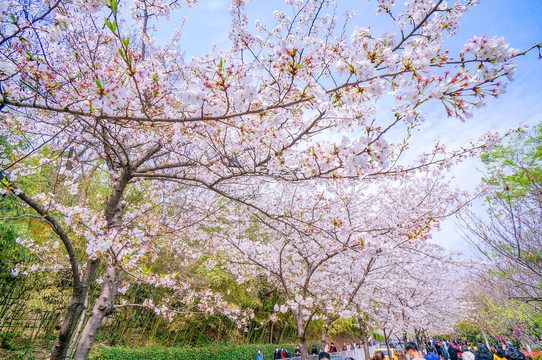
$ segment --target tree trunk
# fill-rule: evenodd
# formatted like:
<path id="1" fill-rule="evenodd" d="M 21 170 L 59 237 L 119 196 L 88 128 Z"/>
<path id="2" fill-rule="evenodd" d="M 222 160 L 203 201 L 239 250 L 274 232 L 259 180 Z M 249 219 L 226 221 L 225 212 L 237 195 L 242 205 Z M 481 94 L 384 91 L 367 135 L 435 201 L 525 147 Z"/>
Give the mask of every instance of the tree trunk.
<path id="1" fill-rule="evenodd" d="M 489 349 L 490 348 L 489 343 L 489 342 L 485 333 L 483 329 L 482 328 L 481 326 L 480 328 L 481 332 L 485 343 L 487 348 Z"/>
<path id="2" fill-rule="evenodd" d="M 361 334 L 361 339 L 363 347 L 364 355 L 365 359 L 368 360 L 370 359 L 369 349 L 368 342 L 368 337 L 367 333 L 368 331 L 365 323 L 361 317 L 359 317 L 358 320 L 360 326 Z"/>
<path id="3" fill-rule="evenodd" d="M 87 264 L 81 286 L 79 287 L 74 287 L 71 300 L 64 314 L 61 327 L 58 338 L 51 351 L 51 360 L 64 360 L 66 356 L 75 328 L 80 318 L 85 307 L 85 301 L 88 295 L 88 289 L 90 284 L 94 279 L 100 260 L 97 259 L 87 261 Z"/>
<path id="4" fill-rule="evenodd" d="M 320 338 L 320 351 L 324 351 L 325 347 L 326 349 L 326 345 L 327 331 L 328 331 L 330 326 L 336 320 L 332 318 L 327 318 L 323 328 L 322 329 L 322 335 Z"/>
<path id="5" fill-rule="evenodd" d="M 75 352 L 73 359 L 76 360 L 86 360 L 98 332 L 101 328 L 103 319 L 113 313 L 113 307 L 121 279 L 122 279 L 123 271 L 121 270 L 117 273 L 116 265 L 114 259 L 108 257 L 107 265 L 101 291 L 99 298 L 95 302 L 92 311 L 81 335 L 81 338 Z"/>
<path id="6" fill-rule="evenodd" d="M 303 314 L 302 316 L 301 311 L 297 312 L 292 310 L 292 314 L 296 324 L 298 337 L 301 348 L 300 347 L 301 353 L 301 360 L 307 360 L 308 358 L 308 346 L 307 342 L 306 335 L 305 323 L 303 319 Z"/>
<path id="7" fill-rule="evenodd" d="M 385 341 L 386 346 L 388 355 L 388 360 L 393 360 L 392 354 L 390 350 L 389 343 L 389 337 L 391 334 L 391 330 L 388 334 L 385 329 L 383 329 Z"/>
<path id="8" fill-rule="evenodd" d="M 78 342 L 79 337 L 85 318 L 85 311 L 88 307 L 89 297 L 88 295 L 85 300 L 85 302 L 83 310 L 72 340 L 69 348 L 66 355 L 66 359 L 70 359 L 73 351 Z"/>
<path id="9" fill-rule="evenodd" d="M 301 347 L 300 345 L 301 355 L 301 360 L 307 360 L 308 358 L 308 345 L 305 332 L 303 331 L 299 332 L 298 330 L 298 337 Z"/>
<path id="10" fill-rule="evenodd" d="M 423 344 L 422 348 L 425 353 L 427 353 L 427 348 L 428 340 L 426 330 L 423 330 L 422 334 L 423 338 Z"/>
<path id="11" fill-rule="evenodd" d="M 287 327 L 287 325 L 283 323 L 282 322 L 281 320 L 281 324 L 284 326 L 281 328 L 281 331 L 277 342 L 279 345 L 282 341 L 283 336 L 285 331 Z"/>
<path id="12" fill-rule="evenodd" d="M 79 360 L 87 358 L 96 336 L 102 325 L 102 320 L 113 312 L 113 306 L 123 273 L 122 269 L 117 273 L 114 259 L 108 256 L 105 274 L 99 297 L 95 302 L 91 313 L 82 333 L 73 358 Z M 106 226 L 108 229 L 119 228 L 122 223 L 123 206 L 121 203 L 125 189 L 132 178 L 132 172 L 162 147 L 158 144 L 144 156 L 134 163 L 130 163 L 123 169 L 122 173 L 107 202 L 104 213 L 105 213 Z M 116 169 L 112 165 L 109 170 Z M 72 326 L 72 334 L 75 323 L 75 321 Z M 98 265 L 99 259 L 94 260 Z M 86 285 L 90 284 L 90 280 Z"/>

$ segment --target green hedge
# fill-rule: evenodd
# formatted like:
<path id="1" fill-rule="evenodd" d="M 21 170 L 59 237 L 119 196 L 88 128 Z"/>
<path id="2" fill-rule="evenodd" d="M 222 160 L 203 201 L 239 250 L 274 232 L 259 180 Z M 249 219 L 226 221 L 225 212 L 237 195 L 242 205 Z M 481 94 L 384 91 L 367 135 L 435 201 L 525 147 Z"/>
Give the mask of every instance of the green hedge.
<path id="1" fill-rule="evenodd" d="M 213 345 L 205 347 L 193 348 L 169 348 L 159 347 L 137 348 L 120 348 L 102 349 L 99 355 L 94 356 L 92 360 L 254 360 L 256 356 L 258 349 L 261 349 L 264 359 L 271 360 L 273 356 L 276 345 L 270 344 L 251 344 L 249 345 Z M 288 349 L 293 356 L 294 350 L 294 346 L 288 345 L 284 345 L 284 349 Z"/>

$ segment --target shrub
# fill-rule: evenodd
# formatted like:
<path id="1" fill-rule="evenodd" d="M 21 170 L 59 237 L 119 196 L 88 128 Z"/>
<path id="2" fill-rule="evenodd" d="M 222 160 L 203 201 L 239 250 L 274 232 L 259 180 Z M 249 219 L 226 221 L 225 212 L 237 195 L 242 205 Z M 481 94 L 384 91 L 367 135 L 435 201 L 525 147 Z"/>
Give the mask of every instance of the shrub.
<path id="1" fill-rule="evenodd" d="M 102 349 L 99 355 L 94 356 L 92 360 L 254 360 L 258 350 L 260 348 L 265 359 L 272 359 L 276 345 L 270 344 L 252 344 L 248 345 L 213 345 L 205 347 L 185 348 L 174 348 L 152 347 L 135 349 L 133 348 L 120 348 Z M 293 356 L 294 351 L 294 347 L 290 345 L 287 346 L 279 345 L 279 348 L 283 346 L 285 350 L 287 348 Z"/>
<path id="2" fill-rule="evenodd" d="M 15 333 L 11 332 L 2 332 L 4 333 L 0 333 L 0 347 L 4 349 L 11 350 L 14 348 L 13 343 L 13 338 L 15 337 Z"/>

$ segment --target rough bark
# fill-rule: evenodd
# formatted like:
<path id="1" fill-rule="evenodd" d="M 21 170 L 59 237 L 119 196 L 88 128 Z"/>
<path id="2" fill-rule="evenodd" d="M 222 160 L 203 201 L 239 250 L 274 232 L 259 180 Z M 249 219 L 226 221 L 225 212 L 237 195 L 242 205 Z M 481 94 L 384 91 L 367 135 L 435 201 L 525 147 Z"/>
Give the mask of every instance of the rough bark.
<path id="1" fill-rule="evenodd" d="M 102 328 L 102 323 L 105 317 L 110 315 L 113 311 L 118 288 L 122 278 L 123 270 L 118 271 L 113 258 L 109 257 L 99 298 L 95 302 L 91 313 L 81 335 L 81 338 L 75 352 L 73 359 L 76 360 L 86 360 L 98 332 Z"/>
<path id="2" fill-rule="evenodd" d="M 85 307 L 85 301 L 88 295 L 88 289 L 91 282 L 94 278 L 99 264 L 99 259 L 88 260 L 81 286 L 74 287 L 71 300 L 64 314 L 61 328 L 59 334 L 58 339 L 55 343 L 52 349 L 50 358 L 56 360 L 63 360 L 66 356 L 71 340 L 73 333 Z"/>
<path id="3" fill-rule="evenodd" d="M 83 326 L 85 318 L 85 310 L 87 309 L 88 305 L 89 299 L 88 295 L 87 295 L 82 313 L 76 329 L 74 334 L 69 348 L 66 355 L 66 359 L 70 359 L 74 349 L 78 342 L 79 336 Z"/>
<path id="4" fill-rule="evenodd" d="M 389 360 L 393 360 L 391 351 L 390 350 L 389 341 L 389 337 L 391 334 L 391 330 L 388 334 L 386 331 L 386 329 L 383 329 L 385 341 L 387 351 Z"/>
<path id="5" fill-rule="evenodd" d="M 305 333 L 303 336 L 299 336 L 300 347 L 301 353 L 301 360 L 307 360 L 308 358 L 309 352 L 308 345 Z"/>
<path id="6" fill-rule="evenodd" d="M 368 339 L 367 328 L 366 324 L 363 318 L 359 317 L 358 320 L 360 326 L 361 334 L 361 339 L 363 346 L 364 356 L 366 360 L 369 360 L 370 358 L 368 343 Z"/>
<path id="7" fill-rule="evenodd" d="M 322 330 L 320 342 L 320 351 L 324 351 L 326 344 L 327 333 L 331 324 L 336 320 L 335 316 L 334 318 L 328 318 L 327 317 L 326 322 Z"/>
<path id="8" fill-rule="evenodd" d="M 301 360 L 307 360 L 308 358 L 308 347 L 306 335 L 306 330 L 305 325 L 306 325 L 303 320 L 303 317 L 300 312 L 298 313 L 293 311 L 293 315 L 296 322 L 298 332 L 298 336 L 299 342 L 301 346 L 300 351 L 301 349 Z"/>
<path id="9" fill-rule="evenodd" d="M 328 328 L 327 321 L 322 330 L 320 342 L 320 351 L 324 351 L 326 344 L 326 340 Z"/>

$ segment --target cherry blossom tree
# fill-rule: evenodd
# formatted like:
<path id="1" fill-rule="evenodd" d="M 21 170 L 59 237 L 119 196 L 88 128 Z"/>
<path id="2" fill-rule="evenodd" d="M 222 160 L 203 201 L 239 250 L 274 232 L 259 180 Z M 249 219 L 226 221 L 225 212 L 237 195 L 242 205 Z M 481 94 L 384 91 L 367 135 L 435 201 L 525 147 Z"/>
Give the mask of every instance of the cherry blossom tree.
<path id="1" fill-rule="evenodd" d="M 149 211 L 170 196 L 185 199 L 195 196 L 214 201 L 234 201 L 264 216 L 259 195 L 267 181 L 282 186 L 323 179 L 339 181 L 348 178 L 379 179 L 380 175 L 395 176 L 431 165 L 446 166 L 495 140 L 492 136 L 448 154 L 440 144 L 409 168 L 399 161 L 414 130 L 423 122 L 422 104 L 431 101 L 442 104 L 449 115 L 469 118 L 474 107 L 483 105 L 488 96 L 499 96 L 514 69 L 513 58 L 524 53 L 511 49 L 503 38 L 475 37 L 454 57 L 444 48 L 444 35 L 453 33 L 460 18 L 474 1 L 455 2 L 414 0 L 397 9 L 392 1 L 376 1 L 377 11 L 395 24 L 388 33 L 376 34 L 363 27 L 340 27 L 356 21 L 352 13 L 342 18 L 333 13 L 333 0 L 287 1 L 290 10 L 274 12 L 274 23 L 250 25 L 244 1 L 231 1 L 231 46 L 186 61 L 182 53 L 182 34 L 176 31 L 169 42 L 160 45 L 153 37 L 152 22 L 170 15 L 175 9 L 194 5 L 195 1 L 135 1 L 130 5 L 115 0 L 97 1 L 66 1 L 2 2 L 0 22 L 0 102 L 3 135 L 14 145 L 25 143 L 12 157 L 1 160 L 5 191 L 43 217 L 64 247 L 75 287 L 52 358 L 63 358 L 76 324 L 81 315 L 88 289 L 100 266 L 106 266 L 99 293 L 74 358 L 85 359 L 104 317 L 111 313 L 124 276 L 129 272 L 128 260 L 146 244 L 169 244 L 182 248 L 180 239 L 199 237 L 195 220 L 208 217 L 207 206 L 188 206 L 197 215 L 177 215 L 167 206 Z M 16 186 L 15 179 L 54 165 L 64 187 L 33 195 Z M 395 101 L 391 119 L 376 120 L 375 103 L 388 93 Z M 91 190 L 84 180 L 92 177 Z M 171 233 L 164 224 L 173 224 Z M 133 22 L 125 21 L 131 12 Z"/>
<path id="2" fill-rule="evenodd" d="M 538 303 L 526 303 L 523 301 L 509 298 L 508 290 L 505 286 L 499 287 L 494 286 L 491 282 L 483 281 L 480 278 L 474 277 L 470 279 L 471 284 L 470 286 L 471 290 L 468 297 L 471 307 L 470 315 L 467 321 L 483 332 L 483 336 L 487 338 L 486 333 L 498 342 L 507 341 L 512 341 L 519 343 L 529 351 L 540 346 L 540 332 L 539 325 L 541 316 L 540 307 L 535 306 Z"/>
<path id="3" fill-rule="evenodd" d="M 448 332 L 452 329 L 458 319 L 466 316 L 464 294 L 462 290 L 464 282 L 461 278 L 463 263 L 453 254 L 445 252 L 441 247 L 430 242 L 415 242 L 402 244 L 399 250 L 394 252 L 383 274 L 374 278 L 371 285 L 362 292 L 358 293 L 351 305 L 362 330 L 362 341 L 367 341 L 367 330 L 371 328 L 382 333 L 388 347 L 391 340 L 401 340 L 408 341 L 410 333 L 421 344 L 426 333 L 439 334 Z M 368 355 L 368 347 L 364 351 Z"/>
<path id="4" fill-rule="evenodd" d="M 227 259 L 222 265 L 238 276 L 239 283 L 263 274 L 273 279 L 285 296 L 284 304 L 275 306 L 276 314 L 291 311 L 295 320 L 303 354 L 307 351 L 306 332 L 313 319 L 325 319 L 322 341 L 326 339 L 326 329 L 338 318 L 360 317 L 364 313 L 372 313 L 376 305 L 382 303 L 374 299 L 375 294 L 397 309 L 410 306 L 415 309 L 431 302 L 421 295 L 416 287 L 424 285 L 428 288 L 424 294 L 431 292 L 440 293 L 438 287 L 439 280 L 421 282 L 419 271 L 431 276 L 440 272 L 430 271 L 430 266 L 443 267 L 439 262 L 448 260 L 438 257 L 426 241 L 431 230 L 441 218 L 451 215 L 464 205 L 459 192 L 450 191 L 434 171 L 430 176 L 404 175 L 400 181 L 379 182 L 380 189 L 370 188 L 371 180 L 365 187 L 357 183 L 335 187 L 330 183 L 319 187 L 272 188 L 263 193 L 261 204 L 269 204 L 264 210 L 265 217 L 260 213 L 237 207 L 231 210 L 235 217 L 228 217 L 228 222 L 220 226 L 220 230 L 212 234 L 214 241 L 212 248 L 217 252 L 217 257 Z M 389 286 L 412 291 L 410 296 L 420 303 L 416 306 L 398 302 L 402 298 Z M 416 281 L 413 285 L 406 283 L 405 270 Z M 422 268 L 415 266 L 422 261 L 426 262 Z M 440 296 L 436 302 L 446 297 Z"/>
<path id="5" fill-rule="evenodd" d="M 538 125 L 529 131 L 516 132 L 504 143 L 482 158 L 489 169 L 484 181 L 486 186 L 486 197 L 485 206 L 488 216 L 487 220 L 471 211 L 465 212 L 460 219 L 466 236 L 486 260 L 487 267 L 482 271 L 486 279 L 497 286 L 506 288 L 510 298 L 527 302 L 542 302 L 542 271 L 540 251 L 541 247 L 542 200 L 540 195 L 542 191 L 542 127 Z"/>

